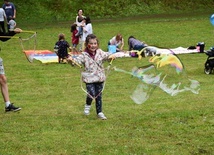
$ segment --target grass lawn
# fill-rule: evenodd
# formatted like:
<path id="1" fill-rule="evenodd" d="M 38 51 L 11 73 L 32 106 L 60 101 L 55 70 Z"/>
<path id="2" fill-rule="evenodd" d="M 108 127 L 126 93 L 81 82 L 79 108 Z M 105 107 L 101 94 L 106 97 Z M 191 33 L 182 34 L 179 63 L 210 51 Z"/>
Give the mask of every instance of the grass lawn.
<path id="1" fill-rule="evenodd" d="M 143 104 L 138 105 L 131 100 L 130 96 L 140 81 L 127 74 L 120 73 L 112 70 L 108 76 L 103 94 L 103 111 L 109 120 L 104 121 L 98 120 L 95 113 L 95 107 L 93 103 L 90 116 L 83 116 L 83 110 L 86 94 L 81 90 L 80 83 L 80 71 L 78 67 L 72 67 L 66 64 L 42 64 L 38 62 L 29 63 L 22 52 L 22 48 L 18 39 L 12 39 L 6 42 L 1 42 L 1 49 L 0 56 L 3 58 L 9 87 L 11 101 L 22 108 L 21 112 L 13 113 L 5 113 L 3 100 L 1 105 L 0 116 L 1 121 L 0 126 L 0 155 L 74 155 L 79 154 L 84 155 L 93 155 L 97 154 L 110 155 L 136 155 L 166 155 L 180 155 L 213 154 L 214 150 L 214 115 L 213 100 L 212 96 L 214 88 L 214 75 L 204 75 L 204 66 L 207 56 L 204 54 L 192 54 L 178 55 L 185 67 L 185 71 L 188 77 L 199 81 L 201 85 L 201 89 L 198 95 L 187 92 L 181 93 L 176 96 L 172 97 L 157 88 L 148 100 Z M 92 21 L 94 32 L 100 40 L 100 46 L 103 50 L 107 50 L 107 43 L 110 38 L 119 32 L 125 37 L 125 49 L 128 49 L 127 39 L 130 35 L 134 35 L 138 39 L 146 41 L 149 45 L 153 45 L 166 48 L 187 47 L 195 45 L 199 42 L 205 42 L 205 49 L 207 50 L 214 45 L 214 27 L 209 20 L 210 14 L 204 14 L 200 15 L 160 17 L 159 16 L 148 18 L 126 19 L 115 21 Z M 57 39 L 58 33 L 65 33 L 67 39 L 70 43 L 70 26 L 73 21 L 68 22 L 48 24 L 44 23 L 27 25 L 29 26 L 18 24 L 23 30 L 32 30 L 37 32 L 37 50 L 43 49 L 52 50 Z M 113 62 L 112 67 L 117 67 L 129 71 L 135 66 L 140 66 L 148 64 L 148 58 L 144 58 L 140 61 L 135 58 L 118 58 Z M 33 47 L 32 40 L 24 43 L 26 47 Z"/>

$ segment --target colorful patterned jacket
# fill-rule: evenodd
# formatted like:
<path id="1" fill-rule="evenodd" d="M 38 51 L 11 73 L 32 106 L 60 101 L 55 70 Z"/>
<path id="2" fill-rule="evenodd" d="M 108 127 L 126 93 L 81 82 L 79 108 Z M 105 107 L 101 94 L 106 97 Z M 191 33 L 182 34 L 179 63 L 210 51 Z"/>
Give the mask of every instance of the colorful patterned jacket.
<path id="1" fill-rule="evenodd" d="M 108 59 L 108 58 L 111 54 L 112 53 L 105 52 L 100 49 L 97 49 L 94 59 L 86 52 L 82 52 L 82 54 L 75 58 L 74 57 L 74 61 L 75 61 L 80 64 L 84 66 L 84 71 L 80 74 L 82 74 L 82 78 L 83 82 L 88 83 L 104 82 L 106 78 L 105 73 L 105 69 L 103 65 L 103 62 Z"/>

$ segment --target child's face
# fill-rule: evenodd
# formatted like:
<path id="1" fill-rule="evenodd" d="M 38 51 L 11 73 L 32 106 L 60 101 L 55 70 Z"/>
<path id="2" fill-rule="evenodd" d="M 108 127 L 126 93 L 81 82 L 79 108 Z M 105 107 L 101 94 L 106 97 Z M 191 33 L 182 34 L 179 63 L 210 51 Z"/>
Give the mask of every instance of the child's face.
<path id="1" fill-rule="evenodd" d="M 87 47 L 88 48 L 90 52 L 95 52 L 97 50 L 98 46 L 97 39 L 90 39 L 88 44 Z"/>

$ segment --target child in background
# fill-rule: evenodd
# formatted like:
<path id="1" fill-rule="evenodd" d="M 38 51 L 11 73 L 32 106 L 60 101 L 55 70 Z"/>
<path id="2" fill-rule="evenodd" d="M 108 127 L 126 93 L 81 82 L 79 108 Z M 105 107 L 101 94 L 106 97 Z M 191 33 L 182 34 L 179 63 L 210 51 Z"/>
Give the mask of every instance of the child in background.
<path id="1" fill-rule="evenodd" d="M 71 34 L 72 46 L 72 50 L 73 54 L 74 52 L 78 52 L 76 48 L 79 43 L 79 38 L 76 34 L 78 33 L 77 26 L 77 24 L 72 24 L 71 26 L 71 30 L 72 36 Z"/>
<path id="2" fill-rule="evenodd" d="M 70 52 L 72 49 L 69 44 L 65 39 L 65 36 L 62 32 L 60 35 L 59 33 L 58 40 L 55 44 L 55 45 L 54 49 L 56 53 L 58 56 L 58 61 L 59 63 L 64 62 L 65 62 L 66 58 L 68 57 L 68 53 L 67 49 L 69 48 Z"/>
<path id="3" fill-rule="evenodd" d="M 86 36 L 82 33 L 84 33 L 84 31 L 86 23 L 86 18 L 83 18 L 82 21 L 82 25 L 85 25 L 83 26 L 81 32 L 82 30 L 81 35 L 79 35 L 79 31 L 77 35 L 79 36 L 79 51 L 82 52 L 84 48 L 85 38 L 84 36 Z"/>
<path id="4" fill-rule="evenodd" d="M 9 31 L 13 31 L 15 29 L 16 25 L 16 23 L 12 16 L 9 16 L 9 20 L 10 19 L 8 23 Z"/>
<path id="5" fill-rule="evenodd" d="M 85 115 L 89 115 L 90 114 L 90 110 L 93 99 L 95 99 L 96 105 L 96 109 L 97 117 L 100 119 L 105 120 L 107 119 L 105 115 L 103 114 L 102 109 L 102 92 L 105 79 L 106 81 L 105 70 L 103 64 L 104 60 L 113 59 L 116 57 L 108 52 L 105 52 L 100 49 L 99 48 L 99 43 L 97 37 L 93 34 L 89 34 L 86 38 L 85 46 L 86 46 L 85 50 L 77 57 L 75 58 L 69 57 L 68 60 L 72 62 L 75 61 L 75 62 L 84 66 L 84 70 L 82 73 L 82 79 L 83 81 L 86 85 L 87 92 L 88 92 L 84 109 L 84 113 Z"/>

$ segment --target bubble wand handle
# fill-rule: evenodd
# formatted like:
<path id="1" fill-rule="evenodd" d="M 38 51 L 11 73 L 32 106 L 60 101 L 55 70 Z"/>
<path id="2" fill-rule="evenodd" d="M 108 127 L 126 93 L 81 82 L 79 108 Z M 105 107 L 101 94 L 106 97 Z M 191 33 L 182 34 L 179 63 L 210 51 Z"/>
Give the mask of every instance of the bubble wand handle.
<path id="1" fill-rule="evenodd" d="M 67 60 L 69 62 L 71 62 L 76 65 L 80 68 L 82 68 L 82 66 L 75 61 L 73 60 L 71 55 L 69 55 L 71 58 L 68 57 Z"/>
<path id="2" fill-rule="evenodd" d="M 112 63 L 114 59 L 112 58 L 109 64 L 110 65 L 112 65 Z"/>

